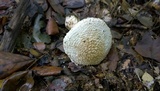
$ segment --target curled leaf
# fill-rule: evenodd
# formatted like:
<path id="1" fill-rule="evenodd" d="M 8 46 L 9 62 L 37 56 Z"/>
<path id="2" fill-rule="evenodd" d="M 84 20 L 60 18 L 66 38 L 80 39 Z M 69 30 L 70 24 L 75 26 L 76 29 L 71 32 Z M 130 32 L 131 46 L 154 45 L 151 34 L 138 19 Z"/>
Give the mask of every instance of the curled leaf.
<path id="1" fill-rule="evenodd" d="M 25 82 L 25 76 L 27 75 L 28 71 L 20 71 L 22 72 L 17 72 L 13 74 L 6 79 L 5 80 L 3 83 L 1 91 L 13 91 L 13 89 L 16 91 L 18 91 L 17 87 L 18 89 L 22 84 L 24 80 Z"/>
<path id="2" fill-rule="evenodd" d="M 46 46 L 43 42 L 37 42 L 33 44 L 36 49 L 39 50 L 43 50 L 47 47 Z"/>
<path id="3" fill-rule="evenodd" d="M 32 63 L 34 61 L 32 60 L 28 57 L 16 54 L 14 54 L 6 52 L 0 52 L 0 70 L 1 76 L 0 74 L 0 79 L 2 79 L 10 75 L 14 72 Z"/>
<path id="4" fill-rule="evenodd" d="M 48 35 L 55 35 L 55 34 L 59 33 L 58 26 L 55 20 L 51 17 L 50 17 L 47 24 L 46 31 Z"/>
<path id="5" fill-rule="evenodd" d="M 32 49 L 29 50 L 32 55 L 36 57 L 40 57 L 42 54 L 36 50 Z"/>
<path id="6" fill-rule="evenodd" d="M 59 74 L 62 70 L 62 68 L 61 67 L 51 66 L 41 66 L 39 67 L 35 67 L 32 69 L 35 74 L 41 76 L 46 76 Z"/>
<path id="7" fill-rule="evenodd" d="M 50 36 L 45 33 L 43 33 L 39 30 L 45 26 L 45 25 L 43 21 L 41 21 L 42 16 L 43 18 L 42 14 L 39 14 L 36 18 L 34 23 L 33 32 L 33 37 L 37 43 L 38 42 L 50 43 L 51 39 Z"/>
<path id="8" fill-rule="evenodd" d="M 153 32 L 147 32 L 143 35 L 142 40 L 138 41 L 138 42 L 135 47 L 134 47 L 137 52 L 143 56 L 146 57 L 154 59 L 160 62 L 160 54 L 159 56 L 160 52 L 160 37 L 156 36 L 158 37 L 155 39 L 152 38 L 152 36 Z"/>

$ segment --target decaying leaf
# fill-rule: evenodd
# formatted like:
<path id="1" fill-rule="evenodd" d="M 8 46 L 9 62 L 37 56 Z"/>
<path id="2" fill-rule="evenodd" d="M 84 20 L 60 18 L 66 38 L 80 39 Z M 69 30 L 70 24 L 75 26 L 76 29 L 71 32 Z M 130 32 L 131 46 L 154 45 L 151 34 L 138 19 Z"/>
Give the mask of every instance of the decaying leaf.
<path id="1" fill-rule="evenodd" d="M 117 65 L 119 58 L 118 53 L 116 47 L 113 45 L 108 55 L 108 60 L 110 61 L 109 66 L 110 67 L 108 67 L 110 71 L 115 71 L 116 67 L 117 69 Z"/>
<path id="2" fill-rule="evenodd" d="M 43 18 L 42 14 L 39 14 L 36 18 L 34 23 L 33 32 L 33 38 L 37 41 L 35 42 L 39 42 L 50 43 L 51 39 L 50 40 L 50 36 L 45 33 L 43 33 L 39 30 L 45 26 L 43 21 L 41 21 L 42 16 Z"/>
<path id="3" fill-rule="evenodd" d="M 20 71 L 22 72 L 17 72 L 13 74 L 7 78 L 6 79 L 3 83 L 1 91 L 13 91 L 13 90 L 17 91 L 20 86 L 22 85 L 23 81 L 25 81 L 25 76 L 27 75 L 28 71 Z"/>
<path id="4" fill-rule="evenodd" d="M 32 71 L 28 72 L 28 74 L 27 74 L 25 79 L 26 79 L 25 83 L 20 87 L 19 91 L 31 91 L 32 88 L 34 84 L 34 80 L 32 76 L 32 72 L 30 72 Z"/>
<path id="5" fill-rule="evenodd" d="M 39 66 L 41 67 L 36 67 L 32 68 L 33 71 L 36 75 L 43 76 L 56 75 L 60 73 L 61 73 L 62 69 L 61 67 L 51 66 Z"/>
<path id="6" fill-rule="evenodd" d="M 42 54 L 36 50 L 35 49 L 31 49 L 29 50 L 32 55 L 36 57 L 40 57 Z"/>
<path id="7" fill-rule="evenodd" d="M 64 15 L 64 9 L 61 5 L 60 3 L 62 3 L 60 1 L 62 0 L 47 0 L 51 6 L 54 10 L 55 11 L 59 14 L 62 15 Z"/>
<path id="8" fill-rule="evenodd" d="M 141 69 L 137 68 L 136 69 L 135 67 L 134 72 L 137 76 L 140 81 L 141 81 L 141 77 L 144 73 Z"/>
<path id="9" fill-rule="evenodd" d="M 134 47 L 137 52 L 143 56 L 146 57 L 154 59 L 160 62 L 160 54 L 159 56 L 160 52 L 160 37 L 157 36 L 156 39 L 153 39 L 152 36 L 153 32 L 149 31 L 151 32 L 147 32 L 143 35 L 142 40 L 138 41 L 138 42 L 135 47 Z"/>
<path id="10" fill-rule="evenodd" d="M 154 67 L 154 73 L 159 74 L 160 72 L 160 71 L 159 67 Z"/>
<path id="11" fill-rule="evenodd" d="M 126 59 L 122 66 L 123 71 L 124 69 L 128 69 L 129 67 L 129 65 L 131 61 L 130 59 Z"/>
<path id="12" fill-rule="evenodd" d="M 151 0 L 153 1 L 148 4 L 148 5 L 153 8 L 153 6 L 156 10 L 160 10 L 160 1 L 158 0 Z"/>
<path id="13" fill-rule="evenodd" d="M 38 50 L 43 50 L 47 47 L 46 46 L 43 42 L 37 42 L 32 45 Z"/>
<path id="14" fill-rule="evenodd" d="M 0 80 L 0 90 L 2 87 L 2 85 L 4 81 L 4 79 L 2 80 Z"/>
<path id="15" fill-rule="evenodd" d="M 127 1 L 126 3 L 126 1 L 127 0 L 122 0 L 122 4 L 121 2 L 122 5 L 121 6 L 124 11 L 128 12 L 128 10 L 130 6 Z"/>
<path id="16" fill-rule="evenodd" d="M 65 80 L 60 79 L 56 79 L 54 80 L 53 80 L 51 85 L 48 87 L 49 91 L 65 91 L 65 87 L 68 85 L 63 81 Z"/>
<path id="17" fill-rule="evenodd" d="M 81 66 L 78 66 L 76 65 L 72 62 L 70 62 L 68 66 L 68 68 L 70 68 L 72 72 L 77 72 L 81 70 Z"/>
<path id="18" fill-rule="evenodd" d="M 23 48 L 23 47 L 28 49 L 32 47 L 32 43 L 31 40 L 32 42 L 32 37 L 27 33 L 23 31 L 19 36 L 19 38 L 17 38 L 17 42 L 16 46 L 21 47 L 19 48 Z"/>
<path id="19" fill-rule="evenodd" d="M 148 82 L 153 80 L 153 77 L 149 74 L 146 72 L 145 72 L 142 77 L 143 81 L 146 81 L 144 82 L 148 81 Z"/>
<path id="20" fill-rule="evenodd" d="M 79 8 L 84 6 L 85 4 L 85 0 L 64 0 L 63 5 L 67 8 Z"/>
<path id="21" fill-rule="evenodd" d="M 6 52 L 0 52 L 0 79 L 2 79 L 10 75 L 14 72 L 32 63 L 34 61 L 32 60 L 28 57 L 16 54 L 14 54 Z"/>
<path id="22" fill-rule="evenodd" d="M 147 13 L 143 12 L 140 13 L 136 15 L 138 16 L 136 16 L 139 21 L 145 26 L 149 28 L 151 28 L 152 27 L 154 23 L 151 15 Z"/>
<path id="23" fill-rule="evenodd" d="M 50 17 L 47 24 L 46 29 L 46 31 L 48 35 L 54 35 L 58 33 L 59 33 L 58 26 L 55 20 L 51 17 Z"/>
<path id="24" fill-rule="evenodd" d="M 152 84 L 154 83 L 154 79 L 153 78 L 149 73 L 145 72 L 142 77 L 143 83 L 147 88 L 148 86 L 148 89 L 151 89 Z"/>

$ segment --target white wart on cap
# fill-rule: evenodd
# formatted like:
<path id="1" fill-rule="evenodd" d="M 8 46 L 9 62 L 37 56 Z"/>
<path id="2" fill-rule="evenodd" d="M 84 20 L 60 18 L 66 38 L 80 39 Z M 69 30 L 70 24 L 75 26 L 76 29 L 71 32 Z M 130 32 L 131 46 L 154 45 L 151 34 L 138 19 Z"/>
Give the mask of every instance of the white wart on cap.
<path id="1" fill-rule="evenodd" d="M 112 43 L 112 36 L 109 28 L 104 21 L 98 18 L 87 18 L 80 21 L 68 32 L 64 38 L 63 43 L 64 50 L 65 52 L 71 60 L 73 62 L 76 64 L 87 65 L 96 65 L 98 64 L 105 58 L 109 51 L 111 47 Z"/>

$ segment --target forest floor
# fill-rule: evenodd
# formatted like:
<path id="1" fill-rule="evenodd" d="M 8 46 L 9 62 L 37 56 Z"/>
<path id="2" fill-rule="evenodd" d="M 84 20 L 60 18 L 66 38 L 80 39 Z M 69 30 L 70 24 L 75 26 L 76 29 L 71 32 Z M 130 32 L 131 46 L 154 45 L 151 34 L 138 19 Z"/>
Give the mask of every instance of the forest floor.
<path id="1" fill-rule="evenodd" d="M 160 0 L 0 0 L 0 87 L 1 91 L 160 91 L 160 17 Z M 75 65 L 65 53 L 63 47 L 63 38 L 70 29 L 66 22 L 67 17 L 72 17 L 70 16 L 76 17 L 71 21 L 74 22 L 89 17 L 99 18 L 105 21 L 107 25 L 111 28 L 111 32 L 113 37 L 112 42 L 113 43 L 110 51 L 106 57 L 100 64 L 87 66 Z"/>

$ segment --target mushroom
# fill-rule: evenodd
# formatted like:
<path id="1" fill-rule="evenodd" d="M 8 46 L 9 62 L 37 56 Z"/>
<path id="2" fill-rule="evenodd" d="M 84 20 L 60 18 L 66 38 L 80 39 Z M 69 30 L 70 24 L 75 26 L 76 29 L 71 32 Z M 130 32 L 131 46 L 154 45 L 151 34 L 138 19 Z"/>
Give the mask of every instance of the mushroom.
<path id="1" fill-rule="evenodd" d="M 65 27 L 70 30 L 75 24 L 79 22 L 79 19 L 74 15 L 68 15 L 67 17 L 66 15 L 65 22 Z"/>
<path id="2" fill-rule="evenodd" d="M 111 47 L 112 43 L 112 36 L 109 28 L 104 21 L 98 18 L 87 18 L 80 21 L 75 25 L 74 26 L 66 35 L 63 40 L 63 45 L 65 53 L 66 53 L 73 63 L 74 62 L 75 64 L 86 65 L 96 65 L 98 64 L 105 58 L 109 51 Z"/>

